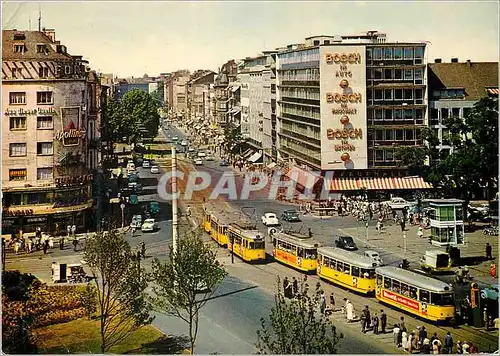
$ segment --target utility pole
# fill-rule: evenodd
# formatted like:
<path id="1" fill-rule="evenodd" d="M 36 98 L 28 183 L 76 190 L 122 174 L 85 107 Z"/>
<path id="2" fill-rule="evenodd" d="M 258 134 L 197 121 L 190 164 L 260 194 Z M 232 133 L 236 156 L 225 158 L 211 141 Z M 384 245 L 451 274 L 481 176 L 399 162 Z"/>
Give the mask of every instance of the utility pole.
<path id="1" fill-rule="evenodd" d="M 404 248 L 404 252 L 406 256 L 407 253 L 407 240 L 406 231 L 403 231 Z"/>
<path id="2" fill-rule="evenodd" d="M 172 234 L 173 242 L 172 247 L 174 255 L 177 251 L 178 229 L 178 218 L 177 195 L 177 177 L 176 150 L 174 145 L 171 152 L 172 166 Z"/>

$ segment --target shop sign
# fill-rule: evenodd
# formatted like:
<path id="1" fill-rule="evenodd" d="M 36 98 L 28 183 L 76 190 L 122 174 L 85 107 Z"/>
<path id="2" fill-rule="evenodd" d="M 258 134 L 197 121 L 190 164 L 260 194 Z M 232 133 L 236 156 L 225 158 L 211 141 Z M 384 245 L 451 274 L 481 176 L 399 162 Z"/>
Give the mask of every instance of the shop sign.
<path id="1" fill-rule="evenodd" d="M 91 182 L 93 178 L 93 174 L 89 174 L 87 175 L 75 176 L 71 176 L 59 177 L 55 178 L 56 186 L 79 185 Z"/>
<path id="2" fill-rule="evenodd" d="M 361 103 L 362 101 L 362 95 L 359 93 L 347 93 L 349 94 L 343 93 L 326 93 L 326 99 L 327 103 Z"/>
<path id="3" fill-rule="evenodd" d="M 360 53 L 326 53 L 325 55 L 326 63 L 331 64 L 333 63 L 338 64 L 361 64 L 361 58 L 362 58 Z"/>
<path id="4" fill-rule="evenodd" d="M 7 217 L 12 216 L 10 217 L 19 216 L 26 216 L 33 215 L 34 213 L 33 209 L 19 209 L 17 210 L 3 210 L 2 215 Z"/>
<path id="5" fill-rule="evenodd" d="M 9 170 L 9 177 L 12 178 L 23 178 L 27 176 L 27 170 L 25 169 L 13 169 Z"/>
<path id="6" fill-rule="evenodd" d="M 410 173 L 406 170 L 375 170 L 372 169 L 368 170 L 361 170 L 351 171 L 341 170 L 335 171 L 335 177 L 342 178 L 373 178 L 371 177 L 378 178 L 407 177 Z"/>
<path id="7" fill-rule="evenodd" d="M 9 108 L 4 112 L 5 116 L 21 116 L 42 115 L 56 115 L 56 110 L 53 108 L 40 108 L 27 110 L 23 108 L 13 109 L 9 109 Z"/>
<path id="8" fill-rule="evenodd" d="M 362 130 L 357 128 L 348 129 L 344 128 L 345 129 L 327 129 L 327 135 L 328 139 L 362 139 Z"/>
<path id="9" fill-rule="evenodd" d="M 85 138 L 86 134 L 86 130 L 84 129 L 77 130 L 75 129 L 65 131 L 61 130 L 56 131 L 54 139 L 58 141 L 62 141 L 64 139 L 81 139 Z"/>
<path id="10" fill-rule="evenodd" d="M 30 218 L 27 218 L 26 221 L 28 223 L 42 222 L 46 222 L 47 221 L 47 217 L 34 217 Z"/>

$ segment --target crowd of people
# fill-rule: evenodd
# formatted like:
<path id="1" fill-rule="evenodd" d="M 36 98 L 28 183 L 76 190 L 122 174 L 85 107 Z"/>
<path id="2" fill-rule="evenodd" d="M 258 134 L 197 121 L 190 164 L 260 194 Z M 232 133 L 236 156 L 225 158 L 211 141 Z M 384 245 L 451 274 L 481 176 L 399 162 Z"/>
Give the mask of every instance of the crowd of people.
<path id="1" fill-rule="evenodd" d="M 10 238 L 7 243 L 7 248 L 11 248 L 14 254 L 26 253 L 27 254 L 37 251 L 43 250 L 44 254 L 47 254 L 49 250 L 54 248 L 54 236 L 48 234 L 42 233 L 42 229 L 40 227 L 36 227 L 34 236 L 27 236 L 21 228 L 16 232 L 12 232 Z M 78 239 L 76 236 L 76 225 L 67 225 L 67 237 L 68 239 L 72 238 L 72 242 L 75 251 L 78 249 Z M 59 247 L 62 251 L 64 249 L 65 237 L 61 236 L 59 239 Z"/>

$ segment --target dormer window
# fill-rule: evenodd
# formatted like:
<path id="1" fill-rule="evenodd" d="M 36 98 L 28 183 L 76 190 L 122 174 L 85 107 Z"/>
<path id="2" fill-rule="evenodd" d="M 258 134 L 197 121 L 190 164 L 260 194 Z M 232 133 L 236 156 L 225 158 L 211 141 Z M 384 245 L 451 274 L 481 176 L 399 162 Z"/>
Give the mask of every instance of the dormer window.
<path id="1" fill-rule="evenodd" d="M 37 46 L 37 53 L 48 53 L 48 50 L 46 45 L 44 44 L 40 44 L 38 45 Z"/>
<path id="2" fill-rule="evenodd" d="M 14 33 L 14 40 L 18 41 L 23 40 L 25 40 L 25 34 L 23 33 Z"/>
<path id="3" fill-rule="evenodd" d="M 14 47 L 14 52 L 17 53 L 24 53 L 26 52 L 26 48 L 25 44 L 15 44 Z"/>

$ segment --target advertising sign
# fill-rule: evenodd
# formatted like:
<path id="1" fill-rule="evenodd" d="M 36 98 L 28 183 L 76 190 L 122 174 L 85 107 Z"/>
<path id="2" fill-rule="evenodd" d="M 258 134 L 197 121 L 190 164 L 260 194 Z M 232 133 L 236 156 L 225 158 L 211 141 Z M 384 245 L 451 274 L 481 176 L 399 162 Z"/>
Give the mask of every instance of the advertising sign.
<path id="1" fill-rule="evenodd" d="M 396 294 L 386 290 L 383 290 L 383 297 L 399 304 L 405 307 L 407 307 L 414 310 L 419 311 L 419 302 L 413 300 Z"/>
<path id="2" fill-rule="evenodd" d="M 367 169 L 367 131 L 366 108 L 366 79 L 365 46 L 339 46 L 333 45 L 331 46 L 321 46 L 320 50 L 321 136 L 321 166 L 323 170 L 338 170 Z"/>
<path id="3" fill-rule="evenodd" d="M 86 134 L 86 130 L 82 126 L 80 119 L 81 115 L 79 105 L 74 107 L 60 107 L 61 113 L 62 130 L 57 130 L 54 136 L 54 140 L 62 142 L 63 146 L 68 147 L 81 145 L 81 140 L 85 138 Z"/>

